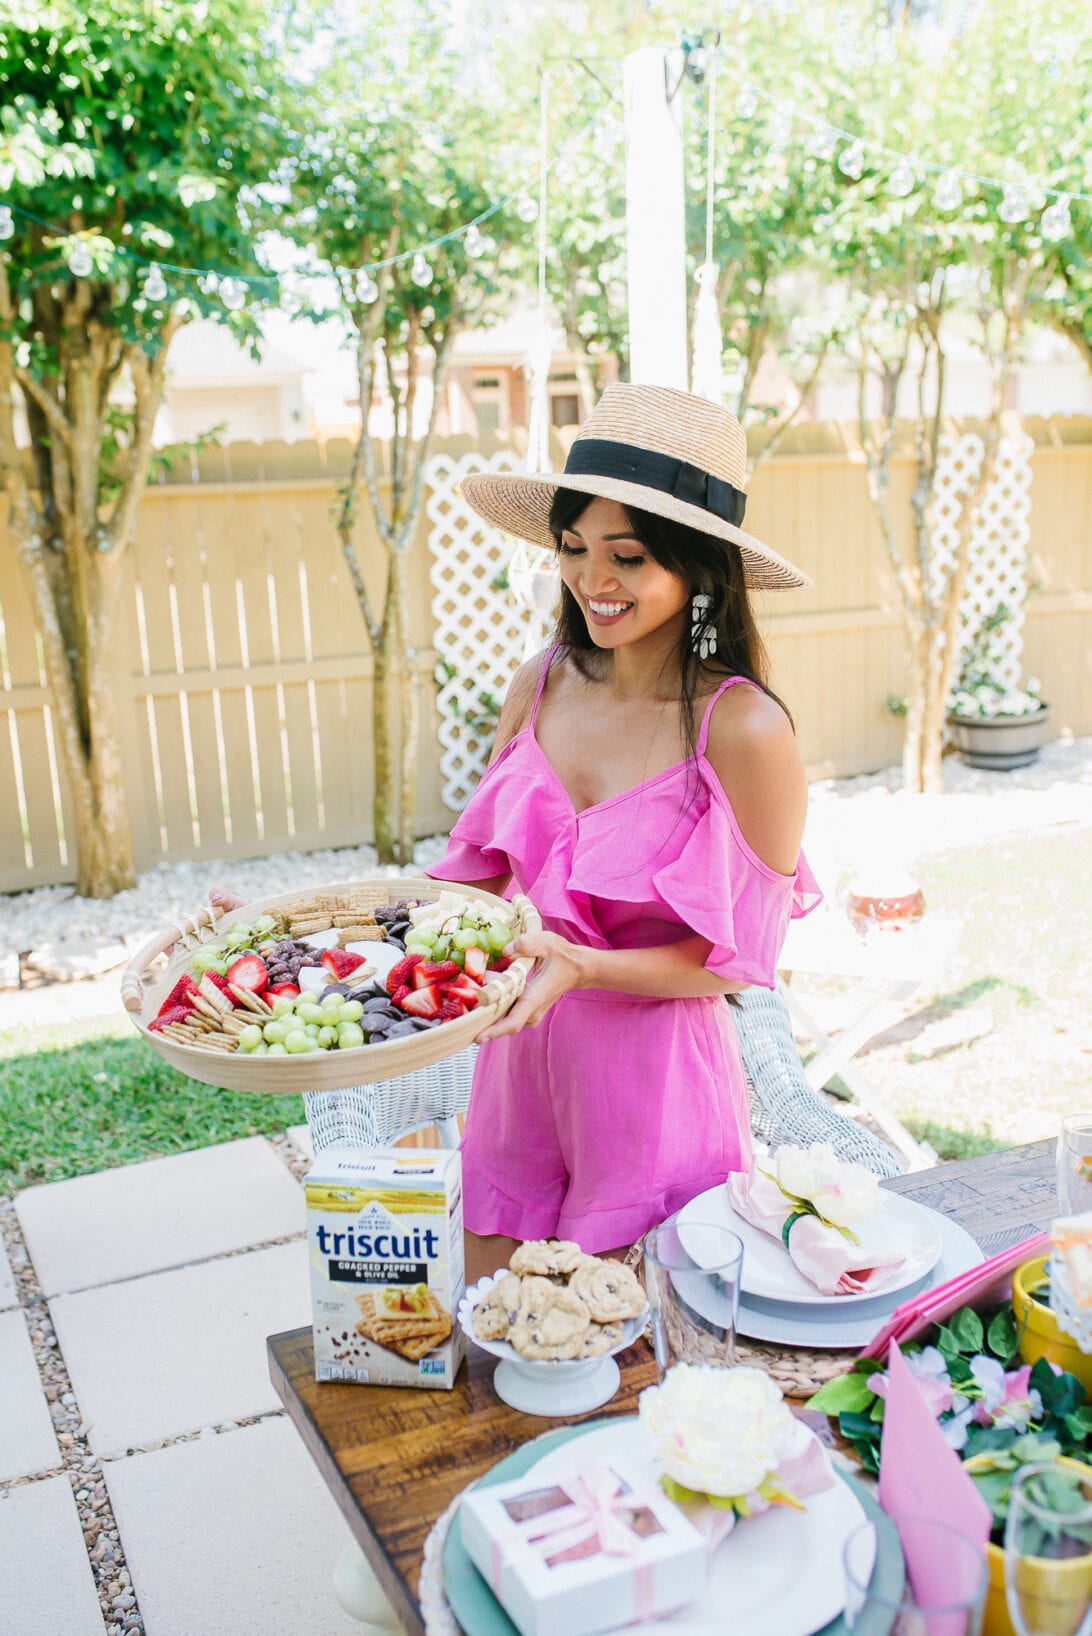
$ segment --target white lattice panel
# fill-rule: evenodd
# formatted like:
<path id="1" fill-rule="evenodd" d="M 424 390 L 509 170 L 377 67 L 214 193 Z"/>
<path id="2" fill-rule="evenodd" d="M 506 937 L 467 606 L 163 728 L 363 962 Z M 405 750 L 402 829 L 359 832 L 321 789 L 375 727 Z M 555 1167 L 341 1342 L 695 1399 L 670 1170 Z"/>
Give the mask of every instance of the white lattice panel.
<path id="1" fill-rule="evenodd" d="M 457 459 L 443 453 L 432 456 L 426 464 L 426 514 L 430 521 L 430 579 L 436 593 L 431 604 L 435 623 L 435 643 L 441 658 L 455 671 L 440 689 L 438 703 L 443 802 L 454 811 L 461 811 L 487 763 L 493 728 L 476 732 L 466 715 L 480 715 L 487 695 L 499 703 L 524 656 L 528 616 L 516 604 L 510 592 L 494 584 L 508 568 L 514 542 L 479 519 L 457 492 L 458 483 L 471 472 L 515 470 L 521 465 L 516 455 L 502 451 L 488 457 L 473 452 Z"/>
<path id="2" fill-rule="evenodd" d="M 994 633 L 993 642 L 1003 655 L 997 664 L 998 677 L 1012 687 L 1019 686 L 1027 589 L 1027 550 L 1030 537 L 1030 524 L 1033 439 L 1023 434 L 1001 440 L 996 469 L 983 500 L 979 522 L 972 537 L 967 582 L 961 606 L 961 652 L 970 644 L 985 618 L 1003 602 L 1012 617 Z M 984 451 L 982 439 L 970 432 L 958 438 L 942 437 L 934 504 L 933 553 L 929 567 L 933 593 L 939 592 L 952 570 L 958 545 L 960 520 L 967 493 L 979 474 Z"/>

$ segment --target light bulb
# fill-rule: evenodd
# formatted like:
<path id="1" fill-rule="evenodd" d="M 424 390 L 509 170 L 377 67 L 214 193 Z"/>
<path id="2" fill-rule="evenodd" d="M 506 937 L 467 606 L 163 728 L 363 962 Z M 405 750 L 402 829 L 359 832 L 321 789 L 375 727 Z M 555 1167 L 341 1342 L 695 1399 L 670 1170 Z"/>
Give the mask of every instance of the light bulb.
<path id="1" fill-rule="evenodd" d="M 841 153 L 838 158 L 838 167 L 841 172 L 850 179 L 856 180 L 861 177 L 863 170 L 865 157 L 863 144 L 859 139 L 850 143 Z"/>
<path id="2" fill-rule="evenodd" d="M 355 283 L 355 293 L 357 300 L 364 304 L 369 305 L 373 304 L 379 297 L 379 287 L 368 269 L 362 269 L 357 273 Z"/>
<path id="3" fill-rule="evenodd" d="M 432 269 L 422 252 L 418 252 L 414 257 L 410 276 L 415 285 L 422 288 L 426 287 L 432 282 L 433 274 Z"/>
<path id="4" fill-rule="evenodd" d="M 154 303 L 162 302 L 167 296 L 167 286 L 160 268 L 157 264 L 152 264 L 144 280 L 143 287 L 143 294 L 146 299 Z"/>
<path id="5" fill-rule="evenodd" d="M 523 194 L 516 204 L 516 213 L 520 220 L 526 223 L 534 222 L 538 218 L 539 208 L 537 201 L 530 194 Z"/>
<path id="6" fill-rule="evenodd" d="M 888 181 L 888 191 L 895 197 L 905 197 L 913 191 L 916 180 L 913 167 L 907 159 L 903 158 L 897 164 Z"/>
<path id="7" fill-rule="evenodd" d="M 68 254 L 68 264 L 70 272 L 77 278 L 86 278 L 94 271 L 93 259 L 86 245 L 78 242 Z"/>
<path id="8" fill-rule="evenodd" d="M 485 240 L 476 224 L 472 224 L 464 236 L 464 247 L 468 256 L 472 258 L 480 257 L 483 253 L 485 248 Z"/>
<path id="9" fill-rule="evenodd" d="M 768 137 L 771 147 L 781 147 L 787 144 L 792 136 L 793 122 L 793 114 L 785 109 L 778 109 L 771 116 L 768 128 Z"/>
<path id="10" fill-rule="evenodd" d="M 828 160 L 832 158 L 837 146 L 837 135 L 830 127 L 822 126 L 816 129 L 808 143 L 808 150 L 811 155 L 822 160 Z"/>
<path id="11" fill-rule="evenodd" d="M 757 111 L 759 104 L 758 97 L 750 86 L 745 86 L 740 90 L 735 103 L 735 113 L 738 118 L 745 119 L 751 119 Z"/>
<path id="12" fill-rule="evenodd" d="M 219 296 L 224 306 L 230 311 L 240 310 L 246 303 L 248 295 L 248 288 L 241 280 L 230 277 L 226 277 L 219 284 Z"/>
<path id="13" fill-rule="evenodd" d="M 1062 194 L 1044 210 L 1040 222 L 1040 231 L 1045 239 L 1056 242 L 1072 235 L 1073 226 L 1069 208 L 1069 199 L 1067 195 Z"/>
<path id="14" fill-rule="evenodd" d="M 1010 184 L 1005 187 L 998 211 L 999 219 L 1008 224 L 1015 224 L 1026 220 L 1030 212 L 1027 196 L 1019 187 Z"/>
<path id="15" fill-rule="evenodd" d="M 15 226 L 11 208 L 5 205 L 0 207 L 0 241 L 10 240 L 14 236 Z"/>
<path id="16" fill-rule="evenodd" d="M 959 179 L 953 172 L 945 172 L 939 179 L 934 191 L 934 202 L 937 208 L 943 211 L 954 211 L 963 204 L 963 189 Z"/>

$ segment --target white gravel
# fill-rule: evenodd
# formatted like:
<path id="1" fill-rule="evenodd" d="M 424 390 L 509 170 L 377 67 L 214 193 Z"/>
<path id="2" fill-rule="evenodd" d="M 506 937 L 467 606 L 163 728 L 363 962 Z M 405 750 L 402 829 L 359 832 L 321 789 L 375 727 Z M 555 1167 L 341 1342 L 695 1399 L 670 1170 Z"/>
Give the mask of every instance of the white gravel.
<path id="1" fill-rule="evenodd" d="M 823 883 L 832 884 L 845 862 L 862 863 L 876 857 L 912 864 L 917 856 L 1057 823 L 1092 823 L 1092 737 L 1050 743 L 1032 766 L 1004 774 L 967 769 L 954 756 L 944 760 L 945 794 L 937 797 L 903 793 L 898 767 L 853 778 L 822 781 L 812 785 L 805 848 Z M 76 898 L 72 887 L 47 887 L 0 896 L 0 954 L 32 950 L 47 943 L 127 941 L 133 949 L 180 913 L 192 912 L 215 886 L 226 886 L 248 899 L 378 872 L 375 850 L 366 844 L 355 848 L 284 854 L 245 861 L 189 861 L 159 865 L 141 874 L 135 888 L 103 901 Z M 442 855 L 446 838 L 437 836 L 419 842 L 413 870 L 385 869 L 393 877 L 424 867 Z"/>

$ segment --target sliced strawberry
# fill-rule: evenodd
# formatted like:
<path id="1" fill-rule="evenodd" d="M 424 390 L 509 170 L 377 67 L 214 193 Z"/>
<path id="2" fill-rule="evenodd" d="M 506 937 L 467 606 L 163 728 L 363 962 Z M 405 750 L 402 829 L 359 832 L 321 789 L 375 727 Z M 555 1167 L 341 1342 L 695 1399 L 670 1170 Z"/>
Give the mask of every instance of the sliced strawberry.
<path id="1" fill-rule="evenodd" d="M 464 974 L 460 974 L 455 978 L 450 980 L 443 985 L 443 992 L 445 997 L 452 997 L 460 999 L 468 1010 L 474 1008 L 478 1002 L 480 990 L 478 985 Z"/>
<path id="2" fill-rule="evenodd" d="M 505 953 L 502 953 L 493 957 L 490 963 L 490 969 L 502 972 L 507 970 L 512 963 L 511 957 Z"/>
<path id="3" fill-rule="evenodd" d="M 464 971 L 467 976 L 479 984 L 484 983 L 488 966 L 488 957 L 485 951 L 477 947 L 472 946 L 465 951 Z"/>
<path id="4" fill-rule="evenodd" d="M 159 1009 L 157 1016 L 162 1018 L 168 1010 L 176 1009 L 181 1006 L 185 1013 L 193 1009 L 192 995 L 198 992 L 197 984 L 191 976 L 183 975 L 170 992 Z"/>
<path id="5" fill-rule="evenodd" d="M 412 976 L 412 983 L 415 990 L 438 982 L 442 982 L 459 975 L 459 966 L 451 960 L 438 962 L 422 961 L 415 967 Z"/>
<path id="6" fill-rule="evenodd" d="M 397 989 L 410 984 L 413 970 L 423 960 L 423 956 L 416 951 L 407 955 L 393 966 L 387 976 L 385 983 L 388 993 L 393 996 Z"/>
<path id="7" fill-rule="evenodd" d="M 403 984 L 393 990 L 391 994 L 392 1002 L 401 1007 L 405 998 L 414 992 L 411 986 L 407 984 Z"/>
<path id="8" fill-rule="evenodd" d="M 443 1003 L 439 989 L 434 985 L 429 985 L 419 989 L 408 991 L 404 999 L 400 1002 L 402 1010 L 408 1014 L 429 1019 L 440 1017 Z"/>
<path id="9" fill-rule="evenodd" d="M 194 1007 L 180 1004 L 170 1007 L 164 1007 L 157 1016 L 148 1025 L 150 1031 L 160 1031 L 171 1024 L 184 1022 L 191 1014 Z"/>
<path id="10" fill-rule="evenodd" d="M 342 982 L 367 961 L 363 957 L 342 949 L 330 949 L 324 951 L 321 958 L 322 965 L 335 981 Z"/>
<path id="11" fill-rule="evenodd" d="M 441 1017 L 442 1021 L 454 1020 L 466 1014 L 466 1009 L 461 1000 L 453 996 L 448 996 L 443 999 L 441 1007 Z"/>
<path id="12" fill-rule="evenodd" d="M 210 970 L 206 970 L 203 975 L 203 980 L 206 980 L 225 995 L 230 998 L 230 989 L 226 977 Z"/>
<path id="13" fill-rule="evenodd" d="M 293 983 L 281 983 L 274 985 L 270 985 L 266 991 L 267 997 L 274 997 L 286 995 L 294 998 L 299 996 L 301 992 L 300 987 Z"/>
<path id="14" fill-rule="evenodd" d="M 229 968 L 226 975 L 229 984 L 257 993 L 263 992 L 269 986 L 269 973 L 264 961 L 256 953 L 247 953 L 235 961 Z"/>

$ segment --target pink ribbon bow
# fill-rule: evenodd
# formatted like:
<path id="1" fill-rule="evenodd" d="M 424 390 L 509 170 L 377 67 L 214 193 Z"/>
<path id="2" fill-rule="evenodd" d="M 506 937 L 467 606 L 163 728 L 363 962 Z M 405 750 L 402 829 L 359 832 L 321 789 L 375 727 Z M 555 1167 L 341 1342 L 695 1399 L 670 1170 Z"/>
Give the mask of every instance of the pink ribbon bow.
<path id="1" fill-rule="evenodd" d="M 594 1540 L 602 1552 L 613 1555 L 631 1555 L 640 1541 L 627 1518 L 654 1503 L 654 1497 L 623 1491 L 622 1481 L 604 1465 L 592 1464 L 582 1471 L 564 1475 L 556 1480 L 556 1484 L 569 1498 L 570 1504 L 530 1520 L 521 1530 L 533 1548 L 543 1555 L 555 1556 Z"/>

